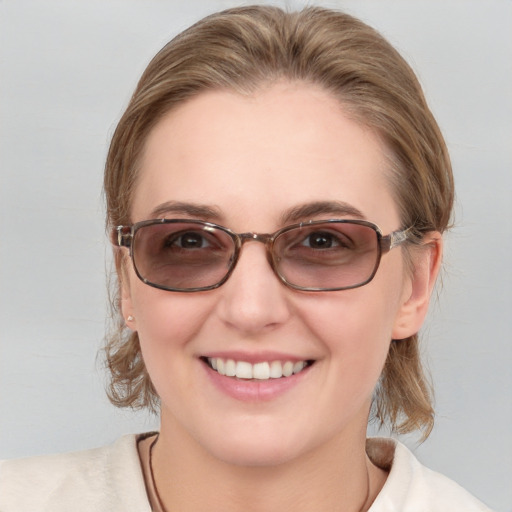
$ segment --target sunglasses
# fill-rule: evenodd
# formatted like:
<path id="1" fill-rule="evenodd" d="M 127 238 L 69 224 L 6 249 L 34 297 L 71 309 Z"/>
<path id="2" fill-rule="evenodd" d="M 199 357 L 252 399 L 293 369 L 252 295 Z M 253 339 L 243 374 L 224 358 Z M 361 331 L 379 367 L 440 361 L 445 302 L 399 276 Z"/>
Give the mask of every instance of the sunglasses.
<path id="1" fill-rule="evenodd" d="M 236 266 L 243 244 L 249 241 L 256 241 L 265 244 L 269 263 L 276 276 L 288 287 L 304 291 L 337 291 L 360 287 L 370 282 L 375 275 L 380 264 L 381 256 L 407 240 L 409 230 L 394 231 L 385 237 L 377 225 L 363 220 L 333 219 L 303 222 L 284 227 L 272 234 L 236 233 L 225 227 L 200 220 L 176 219 L 153 219 L 115 228 L 114 239 L 118 247 L 128 247 L 136 274 L 147 285 L 164 290 L 179 292 L 194 292 L 214 289 L 226 282 Z"/>

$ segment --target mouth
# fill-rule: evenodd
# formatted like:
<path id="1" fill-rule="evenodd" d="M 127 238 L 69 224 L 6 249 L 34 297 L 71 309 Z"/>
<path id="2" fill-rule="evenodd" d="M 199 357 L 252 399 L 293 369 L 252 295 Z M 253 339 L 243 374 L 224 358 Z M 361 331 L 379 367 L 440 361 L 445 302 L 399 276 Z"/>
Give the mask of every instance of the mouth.
<path id="1" fill-rule="evenodd" d="M 201 360 L 212 370 L 223 376 L 244 380 L 257 380 L 261 381 L 273 379 L 283 379 L 301 373 L 305 369 L 313 365 L 314 360 L 290 361 L 265 361 L 252 364 L 245 361 L 237 361 L 233 359 L 227 359 L 216 357 L 202 357 Z"/>

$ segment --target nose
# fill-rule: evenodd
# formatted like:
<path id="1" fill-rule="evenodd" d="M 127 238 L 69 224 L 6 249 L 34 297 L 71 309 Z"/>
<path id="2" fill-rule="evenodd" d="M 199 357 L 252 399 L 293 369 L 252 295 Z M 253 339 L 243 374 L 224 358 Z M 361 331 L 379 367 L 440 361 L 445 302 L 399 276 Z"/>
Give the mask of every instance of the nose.
<path id="1" fill-rule="evenodd" d="M 223 322 L 245 334 L 253 334 L 274 329 L 285 322 L 290 316 L 290 306 L 288 297 L 292 290 L 287 289 L 274 273 L 268 261 L 264 244 L 256 243 L 248 243 L 243 246 L 238 262 L 229 279 L 218 291 L 223 295 L 218 305 L 219 314 Z"/>

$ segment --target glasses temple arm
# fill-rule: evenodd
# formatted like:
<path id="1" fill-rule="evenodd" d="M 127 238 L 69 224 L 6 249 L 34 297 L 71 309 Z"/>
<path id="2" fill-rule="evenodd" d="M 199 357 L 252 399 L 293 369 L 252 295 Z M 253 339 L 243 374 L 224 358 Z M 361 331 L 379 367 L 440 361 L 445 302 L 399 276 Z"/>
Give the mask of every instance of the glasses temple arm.
<path id="1" fill-rule="evenodd" d="M 400 245 L 409 239 L 411 233 L 413 228 L 411 227 L 404 230 L 396 231 L 393 232 L 388 235 L 381 238 L 381 247 L 383 252 L 387 252 L 396 247 Z"/>
<path id="2" fill-rule="evenodd" d="M 116 245 L 120 247 L 126 247 L 130 249 L 133 236 L 131 227 L 125 226 L 117 226 L 113 231 L 113 240 Z"/>

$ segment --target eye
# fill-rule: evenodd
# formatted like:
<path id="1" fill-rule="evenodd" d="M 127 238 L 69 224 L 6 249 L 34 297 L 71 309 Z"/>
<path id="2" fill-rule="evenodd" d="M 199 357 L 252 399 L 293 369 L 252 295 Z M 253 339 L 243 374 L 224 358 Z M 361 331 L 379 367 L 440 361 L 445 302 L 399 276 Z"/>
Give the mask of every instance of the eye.
<path id="1" fill-rule="evenodd" d="M 188 231 L 184 232 L 176 233 L 168 237 L 165 241 L 165 247 L 169 247 L 176 246 L 182 249 L 203 249 L 208 247 L 211 245 L 210 241 L 202 232 L 198 231 Z"/>
<path id="2" fill-rule="evenodd" d="M 314 249 L 329 249 L 337 247 L 339 248 L 348 247 L 348 244 L 339 236 L 329 232 L 325 231 L 317 231 L 311 233 L 304 239 L 300 245 Z"/>

